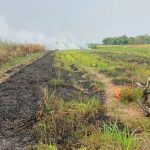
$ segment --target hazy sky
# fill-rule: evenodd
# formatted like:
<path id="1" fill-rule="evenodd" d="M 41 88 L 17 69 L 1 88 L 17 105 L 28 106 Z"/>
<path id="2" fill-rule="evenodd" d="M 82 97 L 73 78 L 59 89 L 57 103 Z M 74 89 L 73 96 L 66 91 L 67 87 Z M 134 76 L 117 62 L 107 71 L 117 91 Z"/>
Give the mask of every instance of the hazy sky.
<path id="1" fill-rule="evenodd" d="M 80 39 L 78 40 L 89 42 L 99 42 L 102 38 L 110 36 L 117 36 L 126 34 L 127 35 L 132 36 L 140 34 L 150 34 L 150 0 L 0 0 L 0 36 L 7 35 L 12 36 L 9 34 L 14 33 L 11 35 L 18 38 L 22 35 L 28 37 L 33 38 L 33 36 L 39 36 L 41 39 L 46 37 L 55 39 L 59 36 L 67 36 L 72 37 L 76 40 Z"/>

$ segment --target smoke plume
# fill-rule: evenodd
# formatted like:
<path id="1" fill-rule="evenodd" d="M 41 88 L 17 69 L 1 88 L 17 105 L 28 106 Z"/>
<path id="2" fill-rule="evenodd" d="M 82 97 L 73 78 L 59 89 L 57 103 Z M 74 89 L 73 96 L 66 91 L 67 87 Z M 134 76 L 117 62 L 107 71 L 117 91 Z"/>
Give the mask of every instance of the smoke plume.
<path id="1" fill-rule="evenodd" d="M 16 30 L 9 25 L 3 17 L 0 17 L 0 39 L 1 41 L 5 41 L 21 43 L 35 43 L 44 44 L 49 50 L 58 49 L 62 50 L 63 49 L 75 49 L 86 48 L 86 44 L 84 42 L 80 42 L 76 37 L 69 32 L 62 32 L 52 37 L 51 36 L 47 36 L 43 33 L 29 32 L 31 31 L 23 30 Z"/>

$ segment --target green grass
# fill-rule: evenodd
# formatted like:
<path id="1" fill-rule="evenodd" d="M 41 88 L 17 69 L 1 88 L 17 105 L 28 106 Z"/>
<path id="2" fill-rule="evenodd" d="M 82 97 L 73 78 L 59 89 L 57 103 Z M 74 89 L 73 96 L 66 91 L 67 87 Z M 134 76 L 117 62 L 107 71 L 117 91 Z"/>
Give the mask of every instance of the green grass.
<path id="1" fill-rule="evenodd" d="M 52 145 L 44 144 L 38 144 L 32 147 L 28 146 L 30 147 L 25 148 L 25 150 L 58 150 L 56 146 Z"/>
<path id="2" fill-rule="evenodd" d="M 112 141 L 115 143 L 113 144 L 118 144 L 116 146 L 121 148 L 125 150 L 137 149 L 138 148 L 138 144 L 135 137 L 134 138 L 133 133 L 130 133 L 129 128 L 126 124 L 121 131 L 121 128 L 120 130 L 117 124 L 116 123 L 114 124 L 104 124 L 104 132 L 102 136 L 101 134 L 101 138 L 105 144 L 108 144 L 110 142 L 110 148 L 112 145 L 110 141 Z"/>
<path id="3" fill-rule="evenodd" d="M 149 49 L 150 49 L 150 45 L 148 44 L 146 45 L 98 45 L 95 49 L 101 50 L 104 51 L 102 50 L 109 51 L 116 51 L 120 52 L 124 51 L 124 52 L 128 51 L 132 53 L 132 52 L 135 53 L 136 52 L 137 53 L 141 53 L 145 54 L 145 52 L 148 54 L 150 54 Z"/>
<path id="4" fill-rule="evenodd" d="M 72 50 L 74 51 L 69 50 L 71 51 L 61 51 L 59 52 L 57 57 L 64 63 L 66 68 L 69 69 L 70 69 L 72 64 L 74 64 L 78 67 L 81 68 L 87 66 L 85 67 L 90 67 L 98 69 L 102 69 L 106 67 L 106 63 L 101 61 L 101 63 L 99 63 L 100 60 L 98 55 L 91 53 L 93 51 L 87 50 L 82 51 L 78 50 Z"/>
<path id="5" fill-rule="evenodd" d="M 82 139 L 84 144 L 86 145 L 87 149 L 98 149 L 102 150 L 104 149 L 115 150 L 113 149 L 120 150 L 127 150 L 138 149 L 139 143 L 138 145 L 137 140 L 133 133 L 132 134 L 129 130 L 129 128 L 126 124 L 122 129 L 116 124 L 118 123 L 104 123 L 102 129 L 98 131 L 99 130 L 94 131 L 90 136 L 86 136 Z"/>
<path id="6" fill-rule="evenodd" d="M 65 81 L 63 80 L 59 77 L 58 77 L 56 78 L 55 78 L 50 81 L 50 85 L 55 88 L 59 86 L 61 86 L 65 85 Z"/>
<path id="7" fill-rule="evenodd" d="M 105 71 L 106 74 L 112 77 L 117 80 L 127 80 L 132 83 L 136 81 L 146 82 L 147 78 L 147 77 L 150 73 L 149 67 L 150 61 L 150 46 L 145 47 L 143 46 L 100 46 L 95 50 L 81 50 L 67 51 L 63 51 L 59 52 L 58 57 L 63 61 L 66 66 L 66 68 L 70 69 L 71 64 L 75 64 L 80 68 L 84 66 L 93 68 L 94 69 L 98 70 Z"/>
<path id="8" fill-rule="evenodd" d="M 108 62 L 107 65 L 107 67 L 105 69 L 107 74 L 111 76 L 116 79 L 127 79 L 132 82 L 137 81 L 145 82 L 147 78 L 147 77 L 150 73 L 149 69 L 150 59 L 150 47 L 149 45 L 147 46 L 100 46 L 92 53 L 96 53 L 103 61 Z"/>
<path id="9" fill-rule="evenodd" d="M 76 65 L 79 70 L 83 70 L 86 68 L 90 69 L 91 68 L 96 71 L 104 72 L 104 74 L 112 78 L 114 83 L 116 84 L 127 85 L 131 87 L 129 88 L 135 91 L 131 93 L 132 97 L 128 95 L 122 94 L 122 100 L 127 102 L 130 101 L 134 101 L 141 96 L 141 91 L 135 88 L 135 82 L 139 81 L 140 82 L 146 83 L 148 75 L 150 74 L 149 66 L 150 62 L 150 45 L 143 46 L 137 45 L 139 46 L 134 45 L 136 46 L 98 46 L 96 50 L 78 50 L 62 51 L 58 52 L 57 56 L 60 61 L 63 62 L 65 68 L 69 70 L 72 70 L 71 65 Z M 131 98 L 132 100 L 129 99 Z"/>

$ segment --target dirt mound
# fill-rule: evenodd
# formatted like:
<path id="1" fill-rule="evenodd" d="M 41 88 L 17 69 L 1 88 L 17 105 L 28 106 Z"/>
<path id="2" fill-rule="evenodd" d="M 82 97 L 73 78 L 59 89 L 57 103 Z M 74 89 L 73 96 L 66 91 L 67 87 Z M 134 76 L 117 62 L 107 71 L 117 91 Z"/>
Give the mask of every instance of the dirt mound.
<path id="1" fill-rule="evenodd" d="M 13 149 L 18 150 L 23 149 L 24 146 L 35 143 L 34 136 L 31 129 L 33 125 L 36 121 L 36 114 L 41 98 L 42 95 L 41 88 L 48 83 L 50 79 L 52 79 L 55 75 L 55 71 L 53 68 L 53 64 L 54 52 L 51 52 L 46 55 L 40 59 L 22 69 L 16 74 L 12 76 L 9 80 L 4 83 L 0 84 L 0 140 L 0 148 L 1 150 L 8 149 L 6 150 Z"/>

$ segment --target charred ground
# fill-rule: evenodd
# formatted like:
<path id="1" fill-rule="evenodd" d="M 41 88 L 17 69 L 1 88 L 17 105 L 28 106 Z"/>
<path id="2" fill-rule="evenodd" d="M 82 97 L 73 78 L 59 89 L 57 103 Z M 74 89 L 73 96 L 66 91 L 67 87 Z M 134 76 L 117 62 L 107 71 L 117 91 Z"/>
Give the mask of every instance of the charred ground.
<path id="1" fill-rule="evenodd" d="M 41 88 L 47 84 L 55 75 L 55 72 L 53 68 L 53 58 L 54 54 L 53 53 L 49 53 L 42 58 L 29 65 L 22 69 L 16 74 L 14 75 L 8 80 L 0 85 L 0 136 L 1 140 L 0 145 L 0 149 L 20 149 L 27 144 L 33 144 L 35 143 L 35 139 L 32 130 L 32 125 L 35 123 L 36 119 L 36 112 L 37 112 L 42 95 Z"/>
<path id="2" fill-rule="evenodd" d="M 10 79 L 0 85 L 0 104 L 1 102 L 0 111 L 0 149 L 17 150 L 15 149 L 21 150 L 28 145 L 27 149 L 37 149 L 35 150 L 48 149 L 71 149 L 114 149 L 118 146 L 118 150 L 139 148 L 140 149 L 144 148 L 142 143 L 148 143 L 149 135 L 149 120 L 145 119 L 139 122 L 133 118 L 132 125 L 130 129 L 125 124 L 119 122 L 125 121 L 123 122 L 129 121 L 131 117 L 127 120 L 122 118 L 123 114 L 116 118 L 116 112 L 123 113 L 118 107 L 126 109 L 129 106 L 124 106 L 118 102 L 114 104 L 114 96 L 110 88 L 114 85 L 108 76 L 102 77 L 104 75 L 103 69 L 108 67 L 106 62 L 98 54 L 91 51 L 78 51 L 52 52 L 54 51 L 48 53 L 43 57 L 21 69 L 19 72 L 10 77 Z M 112 106 L 108 113 L 104 107 L 103 103 L 105 103 L 105 107 Z M 138 134 L 132 134 L 133 129 L 138 130 Z M 144 138 L 139 143 L 137 137 Z M 144 146 L 147 148 L 150 146 L 146 145 Z M 130 114 L 125 115 L 130 116 Z"/>

